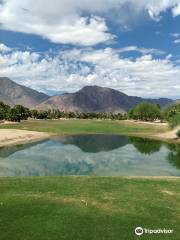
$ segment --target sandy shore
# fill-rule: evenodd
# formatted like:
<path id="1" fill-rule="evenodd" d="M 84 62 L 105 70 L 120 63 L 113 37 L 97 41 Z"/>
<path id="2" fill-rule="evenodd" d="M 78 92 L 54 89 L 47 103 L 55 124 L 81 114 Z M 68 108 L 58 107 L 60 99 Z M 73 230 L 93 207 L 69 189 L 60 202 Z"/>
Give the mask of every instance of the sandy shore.
<path id="1" fill-rule="evenodd" d="M 164 126 L 168 126 L 168 123 L 161 123 L 160 121 L 154 122 L 141 121 L 137 120 L 123 120 L 126 122 L 138 124 L 142 125 L 143 124 L 149 125 Z"/>
<path id="2" fill-rule="evenodd" d="M 46 133 L 31 131 L 22 130 L 8 129 L 0 129 L 0 147 L 7 146 L 7 145 L 11 145 L 27 143 L 37 141 L 48 138 L 50 135 Z"/>
<path id="3" fill-rule="evenodd" d="M 180 131 L 180 126 L 176 127 L 175 129 L 168 131 L 164 133 L 155 135 L 155 137 L 157 137 L 161 139 L 170 140 L 177 140 L 179 143 L 180 140 L 178 139 L 177 138 L 176 134 L 179 129 Z"/>
<path id="4" fill-rule="evenodd" d="M 177 138 L 176 133 L 177 133 L 179 129 L 180 131 L 180 126 L 177 127 L 171 130 L 170 129 L 164 132 L 165 133 L 154 134 L 150 136 L 153 138 L 158 139 L 164 141 L 162 140 L 169 141 L 178 142 L 179 144 L 180 140 L 180 139 Z M 152 122 L 147 122 L 132 120 L 124 120 L 127 122 L 139 124 L 142 124 L 153 125 L 161 127 L 168 127 L 168 123 Z"/>

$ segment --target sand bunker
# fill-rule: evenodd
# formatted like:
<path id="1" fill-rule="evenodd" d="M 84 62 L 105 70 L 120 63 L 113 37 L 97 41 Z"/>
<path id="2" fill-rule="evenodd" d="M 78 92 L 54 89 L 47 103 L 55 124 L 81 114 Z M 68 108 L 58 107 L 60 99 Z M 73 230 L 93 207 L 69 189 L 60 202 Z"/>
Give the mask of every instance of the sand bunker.
<path id="1" fill-rule="evenodd" d="M 26 143 L 40 140 L 45 139 L 49 137 L 49 134 L 40 132 L 30 131 L 23 130 L 7 129 L 0 129 L 0 147 L 10 145 Z"/>

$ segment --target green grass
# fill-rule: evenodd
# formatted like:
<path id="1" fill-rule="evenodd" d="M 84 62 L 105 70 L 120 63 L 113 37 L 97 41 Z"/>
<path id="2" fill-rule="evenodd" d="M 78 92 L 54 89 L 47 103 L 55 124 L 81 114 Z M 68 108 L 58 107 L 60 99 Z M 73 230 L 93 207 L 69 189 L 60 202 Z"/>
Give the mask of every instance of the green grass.
<path id="1" fill-rule="evenodd" d="M 180 240 L 180 231 L 179 227 L 180 219 L 180 179 L 148 179 L 108 178 L 86 177 L 39 177 L 31 178 L 27 178 L 0 178 L 0 239 L 3 240 L 106 240 L 124 240 L 139 239 L 134 233 L 135 227 L 140 226 L 154 229 L 159 228 L 174 229 L 173 235 L 143 235 L 140 239 L 157 239 Z"/>
<path id="2" fill-rule="evenodd" d="M 43 177 L 11 178 L 0 178 L 0 240 L 106 240 L 110 240 L 157 239 L 180 240 L 179 224 L 180 220 L 180 179 L 141 179 L 136 178 L 132 179 L 125 178 L 71 177 Z M 0 128 L 21 129 L 38 131 L 59 134 L 91 134 L 96 133 L 129 135 L 150 137 L 155 134 L 167 131 L 167 127 L 163 126 L 132 123 L 124 121 L 113 121 L 105 120 L 101 121 L 93 120 L 60 120 L 34 121 L 24 121 L 19 124 L 1 125 Z M 134 233 L 134 229 L 138 226 L 155 229 L 158 228 L 175 229 L 173 235 L 145 235 L 139 238 Z"/>
<path id="3" fill-rule="evenodd" d="M 99 134 L 103 133 L 104 134 L 119 134 L 126 135 L 147 136 L 153 136 L 154 134 L 161 133 L 167 130 L 167 126 L 165 126 L 154 124 L 143 124 L 133 123 L 125 121 L 118 121 L 104 120 L 100 121 L 96 120 L 42 120 L 38 121 L 32 120 L 28 120 L 30 121 L 25 121 L 20 123 L 7 125 L 1 125 L 0 128 L 21 129 L 30 130 L 60 134 L 92 134 L 94 133 Z"/>

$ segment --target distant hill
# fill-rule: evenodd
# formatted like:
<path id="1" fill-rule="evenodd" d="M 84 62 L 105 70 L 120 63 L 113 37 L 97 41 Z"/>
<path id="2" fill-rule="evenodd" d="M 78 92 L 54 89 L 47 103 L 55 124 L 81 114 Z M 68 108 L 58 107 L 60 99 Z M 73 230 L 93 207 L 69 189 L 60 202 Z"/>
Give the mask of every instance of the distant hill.
<path id="1" fill-rule="evenodd" d="M 18 104 L 20 104 L 30 108 L 35 106 L 39 104 L 44 101 L 45 101 L 50 97 L 43 93 L 41 93 L 32 89 L 18 84 L 14 82 L 8 78 L 4 77 L 0 77 L 0 101 L 2 101 L 12 106 Z"/>
<path id="2" fill-rule="evenodd" d="M 62 94 L 58 96 L 49 96 L 43 93 L 39 92 L 27 87 L 20 85 L 5 77 L 0 77 L 0 100 L 12 106 L 15 105 L 20 104 L 30 108 L 35 108 L 40 110 L 57 109 L 64 111 L 69 111 L 76 112 L 74 111 L 83 112 L 110 112 L 115 113 L 119 112 L 124 113 L 130 109 L 134 107 L 141 102 L 146 101 L 152 103 L 159 104 L 162 108 L 167 106 L 173 103 L 174 101 L 170 99 L 166 98 L 154 99 L 144 99 L 139 97 L 133 96 L 129 96 L 119 91 L 109 88 L 102 87 L 96 86 L 85 86 L 80 90 L 74 93 L 68 93 Z"/>
<path id="3" fill-rule="evenodd" d="M 51 97 L 47 100 L 37 106 L 37 109 L 42 109 L 44 110 L 56 108 L 64 111 L 95 112 L 111 112 L 115 113 L 119 112 L 123 113 L 126 112 L 141 102 L 146 101 L 152 103 L 159 104 L 162 108 L 173 103 L 173 100 L 167 98 L 153 99 L 145 99 L 138 97 L 133 96 L 129 96 L 119 91 L 110 88 L 106 88 L 97 86 L 87 86 L 74 93 L 69 93 L 59 96 L 55 96 Z"/>

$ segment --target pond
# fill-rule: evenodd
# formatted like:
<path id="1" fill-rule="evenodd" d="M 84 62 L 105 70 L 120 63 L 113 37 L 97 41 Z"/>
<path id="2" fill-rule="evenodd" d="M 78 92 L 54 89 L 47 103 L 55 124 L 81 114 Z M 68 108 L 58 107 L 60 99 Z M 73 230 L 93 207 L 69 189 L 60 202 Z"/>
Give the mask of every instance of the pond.
<path id="1" fill-rule="evenodd" d="M 74 136 L 58 137 L 40 142 L 23 145 L 1 148 L 0 151 L 0 176 L 47 176 L 70 175 L 84 175 L 107 176 L 180 176 L 180 145 L 163 143 L 159 141 L 156 141 L 133 137 L 128 137 L 116 135 L 82 135 L 78 136 Z"/>

